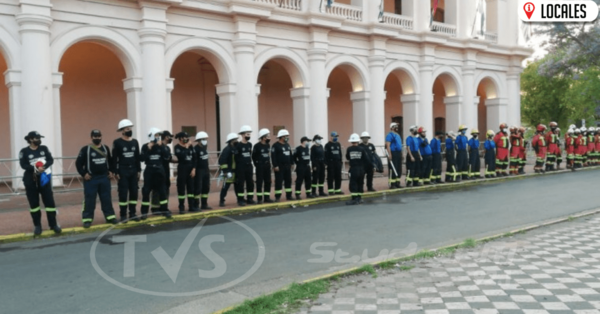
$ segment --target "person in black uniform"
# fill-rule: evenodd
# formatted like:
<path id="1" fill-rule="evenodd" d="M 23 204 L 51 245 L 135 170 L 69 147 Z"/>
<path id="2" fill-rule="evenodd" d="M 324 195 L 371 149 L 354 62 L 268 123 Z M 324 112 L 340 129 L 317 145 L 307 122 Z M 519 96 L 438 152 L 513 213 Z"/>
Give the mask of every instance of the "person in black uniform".
<path id="1" fill-rule="evenodd" d="M 229 133 L 226 142 L 227 146 L 221 151 L 219 158 L 219 163 L 221 171 L 221 175 L 224 176 L 225 181 L 223 184 L 220 194 L 220 201 L 219 206 L 224 208 L 225 204 L 225 198 L 228 190 L 232 183 L 234 184 L 234 190 L 238 190 L 235 187 L 235 177 L 236 165 L 235 156 L 237 153 L 236 148 L 238 144 L 238 135 L 235 133 Z"/>
<path id="2" fill-rule="evenodd" d="M 318 189 L 318 196 L 328 196 L 328 194 L 324 192 L 325 170 L 325 160 L 324 149 L 322 145 L 322 137 L 318 134 L 313 137 L 313 144 L 310 148 L 311 154 L 311 162 L 313 171 L 312 174 L 312 195 L 317 195 L 317 187 Z"/>
<path id="3" fill-rule="evenodd" d="M 302 183 L 304 182 L 305 186 L 305 190 L 307 198 L 312 198 L 317 197 L 311 193 L 311 175 L 310 156 L 309 143 L 311 140 L 305 136 L 301 138 L 301 144 L 296 148 L 293 156 L 296 167 L 296 182 L 295 189 L 296 199 L 299 200 L 301 199 L 301 195 Z"/>
<path id="4" fill-rule="evenodd" d="M 196 172 L 196 163 L 194 149 L 189 141 L 189 136 L 187 132 L 181 132 L 176 134 L 175 138 L 178 139 L 178 143 L 174 148 L 174 154 L 177 158 L 178 165 L 177 168 L 177 187 L 179 206 L 179 214 L 185 214 L 185 201 L 187 196 L 188 206 L 188 210 L 191 212 L 197 212 L 194 206 L 194 189 L 193 185 Z"/>
<path id="5" fill-rule="evenodd" d="M 194 206 L 195 210 L 209 210 L 213 208 L 208 206 L 208 198 L 210 190 L 210 181 L 209 158 L 207 149 L 208 141 L 208 134 L 203 131 L 197 133 L 196 138 L 197 145 L 194 146 L 196 165 L 196 172 L 194 184 Z M 200 205 L 200 199 L 201 201 L 201 208 Z"/>
<path id="6" fill-rule="evenodd" d="M 373 167 L 372 161 L 368 159 L 367 153 L 364 148 L 359 147 L 358 144 L 360 139 L 357 133 L 351 135 L 349 141 L 352 145 L 346 151 L 346 158 L 349 162 L 350 166 L 349 173 L 349 189 L 353 199 L 345 203 L 348 205 L 354 205 L 362 203 L 362 196 L 364 184 L 365 170 Z"/>
<path id="7" fill-rule="evenodd" d="M 173 135 L 169 131 L 165 130 L 162 133 L 161 140 L 163 144 L 161 147 L 169 156 L 168 160 L 163 160 L 163 167 L 165 170 L 165 187 L 167 198 L 168 201 L 170 195 L 171 179 L 171 174 L 170 163 L 176 163 L 176 159 L 174 160 L 169 146 L 172 142 Z M 151 195 L 151 209 L 153 214 L 160 214 L 160 202 L 158 193 L 153 192 Z M 168 202 L 167 205 L 168 208 Z"/>
<path id="8" fill-rule="evenodd" d="M 146 166 L 144 173 L 144 185 L 142 189 L 142 202 L 141 211 L 142 215 L 141 219 L 145 220 L 148 214 L 150 203 L 150 192 L 159 194 L 160 212 L 167 218 L 171 218 L 172 215 L 168 208 L 168 203 L 165 184 L 166 172 L 164 168 L 164 161 L 171 159 L 166 150 L 162 148 L 163 144 L 161 138 L 162 132 L 156 128 L 151 128 L 148 133 L 149 142 L 142 146 L 140 157 Z"/>
<path id="9" fill-rule="evenodd" d="M 339 134 L 335 131 L 331 133 L 331 138 L 329 142 L 325 145 L 325 159 L 327 166 L 327 173 L 328 191 L 330 195 L 341 194 L 345 194 L 341 191 L 342 171 L 342 151 L 340 143 L 338 142 Z"/>
<path id="10" fill-rule="evenodd" d="M 124 119 L 119 122 L 117 131 L 122 133 L 121 138 L 115 139 L 113 143 L 112 153 L 113 163 L 115 166 L 115 173 L 118 184 L 118 195 L 121 221 L 127 221 L 127 210 L 129 206 L 129 218 L 138 221 L 140 220 L 136 215 L 136 209 L 138 197 L 138 183 L 141 173 L 141 167 L 140 150 L 138 141 L 132 137 L 132 130 L 133 124 L 130 120 Z"/>
<path id="11" fill-rule="evenodd" d="M 61 233 L 62 230 L 57 223 L 56 216 L 56 208 L 53 196 L 51 182 L 42 182 L 42 178 L 50 174 L 50 168 L 53 164 L 53 158 L 48 148 L 40 143 L 43 136 L 36 131 L 32 131 L 24 138 L 30 145 L 20 150 L 19 159 L 21 168 L 24 170 L 23 181 L 26 192 L 27 199 L 30 206 L 30 212 L 34 226 L 34 236 L 42 234 L 41 219 L 41 211 L 39 202 L 40 194 L 44 204 L 49 226 L 56 234 Z"/>
<path id="12" fill-rule="evenodd" d="M 370 142 L 369 144 L 370 134 L 366 131 L 361 134 L 361 141 L 362 141 L 359 145 L 359 147 L 363 148 L 367 154 L 368 159 L 372 162 L 373 158 L 373 154 L 376 154 L 376 150 L 375 146 Z M 365 168 L 366 176 L 366 181 L 367 191 L 372 192 L 377 191 L 373 187 L 374 167 Z M 400 185 L 399 181 L 397 185 Z"/>
<path id="13" fill-rule="evenodd" d="M 286 200 L 292 200 L 292 189 L 291 166 L 295 163 L 292 157 L 291 148 L 288 143 L 289 139 L 289 132 L 283 128 L 277 133 L 278 141 L 271 147 L 271 154 L 273 169 L 275 173 L 275 195 L 277 203 L 281 198 L 283 184 L 285 184 Z"/>
<path id="14" fill-rule="evenodd" d="M 446 165 L 447 163 L 445 182 L 459 182 L 461 179 L 461 173 L 457 169 L 456 158 L 455 141 L 456 135 L 452 130 L 446 133 L 447 136 L 445 141 L 445 145 Z"/>
<path id="15" fill-rule="evenodd" d="M 270 132 L 267 128 L 259 130 L 259 142 L 254 145 L 252 154 L 252 158 L 256 171 L 256 181 L 257 203 L 262 205 L 264 197 L 264 203 L 273 203 L 273 200 L 270 199 L 271 177 L 270 142 Z"/>
<path id="16" fill-rule="evenodd" d="M 466 136 L 467 126 L 465 125 L 459 125 L 459 132 L 460 134 L 456 137 L 455 144 L 456 149 L 457 153 L 456 158 L 458 172 L 459 172 L 464 180 L 468 179 L 469 169 L 469 158 L 467 150 L 468 148 L 468 140 Z"/>
<path id="17" fill-rule="evenodd" d="M 242 139 L 238 144 L 236 150 L 237 150 L 236 161 L 236 190 L 239 206 L 244 206 L 247 204 L 255 204 L 253 199 L 254 193 L 253 169 L 252 158 L 252 145 L 250 141 L 252 129 L 247 124 L 241 127 L 239 134 Z M 244 185 L 246 188 L 246 201 L 244 201 Z"/>
<path id="18" fill-rule="evenodd" d="M 96 197 L 99 196 L 101 204 L 101 209 L 108 223 L 116 224 L 117 222 L 111 199 L 111 180 L 113 176 L 114 166 L 110 150 L 106 145 L 101 144 L 102 138 L 101 130 L 96 129 L 91 131 L 91 135 L 92 143 L 82 147 L 76 160 L 76 167 L 78 172 L 84 179 L 84 199 L 82 216 L 83 228 L 89 228 L 93 221 L 96 204 Z"/>

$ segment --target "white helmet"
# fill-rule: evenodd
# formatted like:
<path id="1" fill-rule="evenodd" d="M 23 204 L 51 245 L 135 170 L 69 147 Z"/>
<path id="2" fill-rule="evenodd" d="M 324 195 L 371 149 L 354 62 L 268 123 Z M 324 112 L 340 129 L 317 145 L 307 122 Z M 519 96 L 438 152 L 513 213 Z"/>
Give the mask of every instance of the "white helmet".
<path id="1" fill-rule="evenodd" d="M 155 136 L 157 133 L 161 133 L 162 135 L 162 131 L 159 129 L 155 127 L 153 127 L 149 129 L 148 134 L 148 138 L 150 141 L 154 140 Z"/>
<path id="2" fill-rule="evenodd" d="M 250 132 L 252 132 L 252 130 L 250 126 L 248 125 L 243 125 L 240 129 L 239 134 Z"/>
<path id="3" fill-rule="evenodd" d="M 569 129 L 568 132 L 568 134 L 574 134 L 574 129 Z"/>
<path id="4" fill-rule="evenodd" d="M 231 134 L 228 134 L 226 141 L 226 143 L 229 143 L 231 140 L 238 139 L 238 134 L 234 133 L 229 133 Z"/>
<path id="5" fill-rule="evenodd" d="M 580 134 L 581 132 L 582 131 L 578 128 L 574 129 L 574 131 L 576 134 Z"/>
<path id="6" fill-rule="evenodd" d="M 118 127 L 117 131 L 119 131 L 126 127 L 133 127 L 133 122 L 127 119 L 123 119 L 118 123 Z"/>
<path id="7" fill-rule="evenodd" d="M 569 126 L 569 129 L 575 129 L 576 127 L 576 125 L 572 124 Z"/>
<path id="8" fill-rule="evenodd" d="M 412 131 L 417 129 L 419 127 L 416 125 L 412 125 L 409 127 L 409 131 Z"/>
<path id="9" fill-rule="evenodd" d="M 261 138 L 266 135 L 270 134 L 270 133 L 269 129 L 265 128 L 264 128 L 260 130 L 259 131 L 258 137 Z"/>
<path id="10" fill-rule="evenodd" d="M 587 130 L 590 132 L 595 132 L 596 129 L 593 127 L 591 127 Z"/>
<path id="11" fill-rule="evenodd" d="M 580 130 L 582 132 L 586 132 L 587 130 L 587 128 L 585 127 L 581 127 Z"/>
<path id="12" fill-rule="evenodd" d="M 278 133 L 277 136 L 278 138 L 286 136 L 289 136 L 289 132 L 285 129 L 281 129 Z"/>
<path id="13" fill-rule="evenodd" d="M 350 136 L 349 141 L 350 142 L 359 142 L 360 140 L 359 136 L 357 135 L 359 134 L 354 133 Z"/>
<path id="14" fill-rule="evenodd" d="M 362 132 L 360 137 L 363 138 L 370 138 L 370 134 L 366 131 L 364 132 Z"/>
<path id="15" fill-rule="evenodd" d="M 398 123 L 394 122 L 393 121 L 390 125 L 390 129 L 391 129 L 395 126 L 398 126 Z"/>
<path id="16" fill-rule="evenodd" d="M 201 139 L 205 139 L 208 138 L 208 134 L 206 132 L 202 131 L 197 133 L 195 138 L 196 140 L 197 141 Z"/>

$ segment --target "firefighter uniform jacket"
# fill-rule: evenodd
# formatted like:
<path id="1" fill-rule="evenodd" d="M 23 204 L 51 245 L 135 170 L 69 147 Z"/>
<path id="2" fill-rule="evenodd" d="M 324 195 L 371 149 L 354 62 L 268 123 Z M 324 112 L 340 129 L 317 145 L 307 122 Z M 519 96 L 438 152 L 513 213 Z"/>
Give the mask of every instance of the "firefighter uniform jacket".
<path id="1" fill-rule="evenodd" d="M 310 152 L 308 147 L 306 147 L 298 146 L 295 150 L 293 157 L 294 157 L 294 161 L 298 168 L 302 167 L 306 167 L 310 166 Z"/>
<path id="2" fill-rule="evenodd" d="M 101 175 L 108 175 L 109 171 L 113 173 L 114 167 L 110 150 L 105 144 L 98 147 L 91 145 L 87 145 L 82 147 L 76 160 L 76 167 L 79 174 L 83 177 L 86 173 L 92 176 Z"/>
<path id="3" fill-rule="evenodd" d="M 328 142 L 325 146 L 325 160 L 327 164 L 329 164 L 333 162 L 341 162 L 342 160 L 342 151 L 341 146 L 339 142 Z"/>
<path id="4" fill-rule="evenodd" d="M 253 167 L 252 166 L 252 144 L 249 142 L 245 143 L 239 142 L 236 148 L 237 151 L 236 156 L 236 164 L 237 168 L 241 169 L 245 169 Z"/>
<path id="5" fill-rule="evenodd" d="M 279 167 L 294 165 L 294 161 L 292 157 L 291 148 L 288 143 L 282 144 L 277 142 L 272 145 L 271 152 L 272 165 L 274 168 Z"/>
<path id="6" fill-rule="evenodd" d="M 175 155 L 177 158 L 178 162 L 178 166 L 192 166 L 192 168 L 196 168 L 196 160 L 194 151 L 194 147 L 191 147 L 187 148 L 178 144 L 174 146 Z"/>
<path id="7" fill-rule="evenodd" d="M 164 162 L 169 160 L 171 157 L 163 147 L 155 144 L 150 149 L 147 143 L 142 146 L 140 157 L 146 166 L 146 171 L 150 168 L 154 168 L 165 171 L 169 169 L 164 169 Z"/>
<path id="8" fill-rule="evenodd" d="M 467 148 L 467 143 L 468 141 L 466 136 L 461 134 L 457 136 L 455 141 L 456 149 L 459 150 L 466 150 Z"/>
<path id="9" fill-rule="evenodd" d="M 255 167 L 264 169 L 265 168 L 269 168 L 271 165 L 271 161 L 269 153 L 270 151 L 270 145 L 268 144 L 264 144 L 260 142 L 259 142 L 254 145 L 252 153 L 252 159 Z"/>
<path id="10" fill-rule="evenodd" d="M 225 173 L 231 173 L 235 171 L 236 167 L 236 162 L 235 158 L 236 152 L 236 148 L 228 144 L 222 151 L 219 160 L 220 169 Z"/>
<path id="11" fill-rule="evenodd" d="M 20 151 L 19 158 L 21 168 L 25 170 L 24 177 L 31 177 L 36 170 L 35 164 L 39 161 L 45 163 L 43 167 L 46 169 L 50 168 L 53 164 L 53 158 L 50 152 L 46 146 L 40 145 L 35 151 L 28 146 L 24 148 Z"/>
<path id="12" fill-rule="evenodd" d="M 198 170 L 207 171 L 209 170 L 209 157 L 207 149 L 205 146 L 197 145 L 193 147 L 196 163 L 196 167 L 194 167 Z"/>
<path id="13" fill-rule="evenodd" d="M 350 146 L 346 151 L 346 158 L 349 162 L 350 168 L 361 168 L 368 169 L 372 168 L 372 164 L 370 160 L 367 156 L 367 154 L 363 148 L 356 146 Z"/>
<path id="14" fill-rule="evenodd" d="M 432 155 L 432 151 L 427 138 L 419 137 L 416 140 L 419 146 L 419 150 L 421 155 L 424 156 L 428 156 Z"/>
<path id="15" fill-rule="evenodd" d="M 313 165 L 313 167 L 318 164 L 323 163 L 325 160 L 324 149 L 322 145 L 314 145 L 310 147 L 311 155 L 311 161 Z"/>
<path id="16" fill-rule="evenodd" d="M 140 149 L 138 141 L 135 139 L 131 139 L 131 141 L 127 141 L 121 138 L 119 138 L 115 140 L 114 139 L 112 153 L 113 163 L 115 166 L 115 173 L 120 175 L 120 170 L 134 169 L 138 172 L 141 172 L 141 166 Z"/>

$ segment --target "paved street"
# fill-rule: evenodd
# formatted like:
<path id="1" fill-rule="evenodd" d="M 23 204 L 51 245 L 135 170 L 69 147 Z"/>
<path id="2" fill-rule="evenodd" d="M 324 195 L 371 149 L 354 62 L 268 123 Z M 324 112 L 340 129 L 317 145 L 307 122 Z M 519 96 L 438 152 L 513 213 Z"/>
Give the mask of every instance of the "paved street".
<path id="1" fill-rule="evenodd" d="M 290 283 L 363 263 L 335 259 L 325 262 L 307 262 L 321 256 L 310 250 L 317 243 L 330 243 L 327 248 L 341 256 L 362 255 L 367 248 L 371 258 L 382 250 L 403 249 L 415 245 L 419 250 L 508 231 L 518 227 L 597 208 L 597 171 L 584 171 L 492 184 L 484 184 L 452 192 L 411 193 L 366 201 L 364 205 L 349 207 L 339 203 L 232 217 L 255 232 L 262 242 L 256 240 L 249 230 L 222 218 L 211 219 L 198 231 L 197 221 L 114 231 L 94 243 L 98 234 L 86 234 L 61 238 L 0 245 L 0 303 L 5 313 L 43 313 L 52 312 L 75 313 L 207 313 L 280 288 Z M 224 285 L 246 274 L 260 258 L 262 251 L 265 255 L 261 266 L 246 279 L 217 292 L 199 295 L 191 293 Z M 127 260 L 128 246 L 115 236 L 138 236 L 135 246 L 135 260 Z M 218 256 L 226 263 L 226 270 L 215 267 Z M 132 292 L 136 289 L 145 290 L 146 294 Z M 208 251 L 202 243 L 212 243 Z M 179 296 L 156 296 L 172 293 Z M 126 287 L 116 286 L 109 279 Z"/>
<path id="2" fill-rule="evenodd" d="M 299 313 L 340 314 L 396 314 L 400 313 L 451 314 L 496 314 L 500 313 L 521 314 L 575 313 L 580 314 L 600 313 L 600 223 L 600 215 L 593 216 L 538 229 L 529 233 L 505 238 L 470 249 L 462 249 L 452 256 L 421 260 L 414 262 L 406 262 L 401 266 L 417 266 L 409 271 L 401 271 L 398 266 L 391 270 L 379 270 L 376 278 L 370 275 L 351 276 L 335 283 L 329 294 L 324 294 L 310 306 Z"/>

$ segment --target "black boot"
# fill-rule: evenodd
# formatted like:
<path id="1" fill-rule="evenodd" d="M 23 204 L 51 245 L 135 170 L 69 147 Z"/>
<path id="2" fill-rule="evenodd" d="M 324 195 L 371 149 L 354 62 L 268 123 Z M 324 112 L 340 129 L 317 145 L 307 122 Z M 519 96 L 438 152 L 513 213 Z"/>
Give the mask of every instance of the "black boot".
<path id="1" fill-rule="evenodd" d="M 264 198 L 264 203 L 272 203 L 274 202 L 271 198 L 270 200 L 270 195 L 265 195 Z"/>
<path id="2" fill-rule="evenodd" d="M 42 229 L 40 225 L 36 225 L 38 226 L 34 226 L 34 230 L 33 232 L 34 236 L 37 236 L 41 235 L 42 231 Z"/>
<path id="3" fill-rule="evenodd" d="M 296 197 L 295 195 L 296 199 L 297 200 L 301 200 L 302 199 L 300 193 L 296 193 Z"/>
<path id="4" fill-rule="evenodd" d="M 213 207 L 209 207 L 207 201 L 209 199 L 205 198 L 202 198 L 201 200 L 201 204 L 202 204 L 200 209 L 203 210 L 211 210 L 212 208 Z"/>
<path id="5" fill-rule="evenodd" d="M 324 190 L 321 186 L 319 189 L 319 196 L 324 196 L 322 197 L 328 196 L 328 194 L 324 192 Z"/>
<path id="6" fill-rule="evenodd" d="M 291 192 L 286 192 L 286 200 L 289 201 L 293 200 L 293 196 Z"/>
<path id="7" fill-rule="evenodd" d="M 197 199 L 189 199 L 188 197 L 188 203 L 189 209 L 188 207 L 189 212 L 200 212 L 200 209 L 196 203 Z"/>
<path id="8" fill-rule="evenodd" d="M 256 203 L 253 199 L 252 197 L 248 197 L 246 201 L 247 204 L 250 205 L 256 204 Z"/>
<path id="9" fill-rule="evenodd" d="M 263 204 L 263 198 L 262 194 L 261 194 L 257 196 L 257 202 L 255 203 L 259 204 Z"/>
<path id="10" fill-rule="evenodd" d="M 221 207 L 225 207 L 226 205 L 225 204 L 225 200 L 221 199 L 219 203 L 220 208 Z"/>
<path id="11" fill-rule="evenodd" d="M 238 197 L 238 206 L 246 206 L 246 203 L 243 198 Z"/>
<path id="12" fill-rule="evenodd" d="M 180 201 L 179 208 L 179 214 L 185 214 L 185 207 L 183 203 L 183 202 Z"/>

